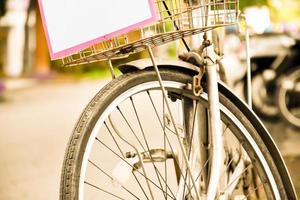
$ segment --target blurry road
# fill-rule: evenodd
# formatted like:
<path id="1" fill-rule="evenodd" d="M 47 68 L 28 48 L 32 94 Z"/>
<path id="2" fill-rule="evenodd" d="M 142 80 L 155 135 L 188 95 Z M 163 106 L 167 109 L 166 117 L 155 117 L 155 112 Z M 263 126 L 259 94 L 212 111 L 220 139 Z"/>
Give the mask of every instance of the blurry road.
<path id="1" fill-rule="evenodd" d="M 76 121 L 84 107 L 92 96 L 103 86 L 106 81 L 93 81 L 89 80 L 77 82 L 48 82 L 41 84 L 37 84 L 31 87 L 7 93 L 5 102 L 0 102 L 0 191 L 0 199 L 11 200 L 33 200 L 40 199 L 47 200 L 58 199 L 59 187 L 60 171 L 66 146 L 69 136 Z M 276 142 L 278 142 L 280 149 L 286 157 L 290 168 L 292 169 L 291 173 L 296 182 L 300 183 L 300 148 L 298 148 L 300 143 L 300 133 L 292 129 L 287 127 L 282 123 L 266 124 L 272 133 Z"/>
<path id="2" fill-rule="evenodd" d="M 0 102 L 0 188 L 0 199 L 7 200 L 48 200 L 58 199 L 60 171 L 67 142 L 73 127 L 82 110 L 89 100 L 104 83 L 100 81 L 90 81 L 86 82 L 73 82 L 63 83 L 59 82 L 40 84 L 30 88 L 9 92 L 6 96 L 6 102 Z"/>
<path id="3" fill-rule="evenodd" d="M 297 195 L 299 198 L 300 196 L 300 147 L 299 149 L 300 141 L 300 131 L 294 129 L 279 121 L 273 123 L 264 121 L 264 123 L 269 131 L 272 135 L 274 140 L 278 146 L 279 149 L 283 156 L 288 168 L 296 189 Z"/>

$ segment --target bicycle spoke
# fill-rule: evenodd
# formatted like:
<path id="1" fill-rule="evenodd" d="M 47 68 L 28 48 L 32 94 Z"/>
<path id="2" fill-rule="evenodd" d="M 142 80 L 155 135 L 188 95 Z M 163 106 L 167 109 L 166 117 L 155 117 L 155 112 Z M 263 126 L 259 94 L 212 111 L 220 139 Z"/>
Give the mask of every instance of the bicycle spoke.
<path id="1" fill-rule="evenodd" d="M 132 127 L 128 120 L 126 120 L 126 118 L 124 114 L 119 107 L 119 110 L 123 118 L 126 122 L 126 123 L 133 133 L 136 139 L 138 140 L 144 151 L 145 152 L 147 152 L 143 145 L 142 144 L 142 143 L 137 136 L 138 135 L 134 132 Z M 160 182 L 162 178 L 162 181 L 165 182 L 165 181 L 163 177 L 159 171 L 154 163 L 153 162 L 155 170 L 158 174 L 159 176 L 158 179 L 160 183 L 159 183 L 161 186 L 161 190 L 163 190 L 162 187 L 161 182 Z M 150 153 L 150 150 L 148 143 L 147 145 L 147 142 L 144 132 L 142 132 L 147 148 Z M 168 188 L 171 193 L 171 195 L 173 195 L 175 197 L 172 191 L 169 187 L 168 185 Z M 151 156 L 151 160 L 152 159 L 152 155 L 150 154 L 149 155 Z M 139 121 L 139 123 L 141 127 L 141 123 Z M 138 115 L 137 118 L 139 119 Z M 161 179 L 160 179 L 159 177 L 161 177 Z M 143 131 L 142 127 L 141 128 Z"/>
<path id="2" fill-rule="evenodd" d="M 97 186 L 86 181 L 84 181 L 84 183 L 96 189 L 112 196 L 118 199 L 125 200 L 127 199 L 125 199 L 120 197 L 110 192 L 108 192 L 108 191 L 101 188 Z"/>
<path id="3" fill-rule="evenodd" d="M 195 97 L 184 89 L 184 85 L 190 80 L 189 74 L 179 74 L 175 70 L 170 69 L 162 71 L 163 83 L 166 89 L 163 94 L 153 71 L 147 70 L 130 74 L 124 80 L 124 87 L 109 85 L 95 97 L 100 101 L 95 107 L 92 100 L 88 106 L 77 124 L 70 143 L 76 145 L 75 160 L 67 157 L 64 164 L 64 170 L 69 163 L 80 163 L 82 168 L 70 173 L 72 179 L 68 179 L 66 170 L 63 171 L 62 188 L 62 194 L 66 197 L 68 190 L 67 185 L 71 184 L 72 195 L 77 194 L 85 198 L 94 196 L 99 198 L 116 199 L 154 200 L 158 199 L 191 200 L 205 198 L 208 186 L 215 186 L 216 192 L 213 199 L 277 199 L 286 195 L 281 193 L 282 183 L 277 181 L 278 177 L 277 169 L 270 166 L 268 147 L 263 145 L 260 135 L 264 131 L 261 126 L 256 127 L 252 125 L 254 118 L 247 112 L 241 112 L 231 96 L 220 95 L 221 126 L 222 150 L 223 159 L 217 162 L 216 174 L 210 169 L 214 151 L 212 144 L 210 117 L 207 113 L 208 103 L 208 95 L 205 89 L 199 97 Z M 214 175 L 221 179 L 215 184 L 211 185 Z M 70 145 L 67 156 L 73 153 Z M 248 167 L 248 163 L 253 164 L 253 169 Z M 255 171 L 257 179 L 252 179 Z M 74 179 L 77 185 L 72 185 Z M 77 180 L 79 174 L 81 178 Z"/>
<path id="4" fill-rule="evenodd" d="M 263 183 L 260 184 L 260 185 L 255 188 L 250 190 L 252 192 L 246 195 L 248 196 L 246 196 L 241 200 L 246 200 L 249 196 L 255 192 L 256 193 L 258 189 L 260 189 L 263 185 Z"/>
<path id="5" fill-rule="evenodd" d="M 161 126 L 162 127 L 166 128 L 168 130 L 175 135 L 177 134 L 171 129 L 165 125 L 165 121 L 160 119 L 157 109 L 155 106 L 154 102 L 149 92 L 150 91 L 147 91 L 149 98 L 151 102 L 152 106 L 154 109 L 156 115 Z M 164 108 L 164 100 L 163 103 L 163 113 L 165 113 Z M 164 132 L 165 134 L 165 129 Z"/>
<path id="6" fill-rule="evenodd" d="M 104 122 L 105 126 L 109 132 L 115 143 L 115 144 L 118 148 L 123 158 L 125 158 L 124 154 L 119 145 L 113 136 L 113 135 L 111 131 L 106 123 L 107 122 Z M 133 175 L 135 179 L 135 180 L 139 186 L 139 187 L 142 191 L 146 198 L 148 199 L 148 198 L 145 191 L 144 190 L 137 178 L 135 174 L 136 173 L 131 172 Z M 125 161 L 124 159 L 123 161 Z"/>
<path id="7" fill-rule="evenodd" d="M 221 180 L 229 168 L 234 159 L 234 157 L 232 157 L 226 166 L 221 176 L 220 177 Z"/>
<path id="8" fill-rule="evenodd" d="M 135 167 L 132 165 L 127 161 L 115 152 L 108 146 L 107 145 L 97 138 L 96 137 L 96 141 L 97 141 L 101 144 L 107 149 L 113 153 L 114 155 L 118 157 L 122 160 L 128 165 L 133 168 Z M 142 173 L 138 171 L 135 171 L 149 181 L 157 188 L 160 190 L 162 189 L 152 180 L 147 177 Z M 166 193 L 169 197 L 174 198 L 171 195 L 166 192 Z M 164 190 L 161 191 L 165 192 Z"/>
<path id="9" fill-rule="evenodd" d="M 136 139 L 142 148 L 145 153 L 146 151 L 146 150 L 138 137 L 130 124 L 121 110 L 119 106 L 117 106 L 117 108 L 119 112 L 129 128 Z"/>
<path id="10" fill-rule="evenodd" d="M 140 165 L 143 172 L 145 176 L 145 177 L 147 177 L 146 168 L 145 170 L 144 162 L 143 158 L 140 152 L 136 146 L 128 141 L 121 133 L 117 128 L 113 122 L 110 115 L 109 117 L 108 117 L 108 118 L 111 124 L 111 125 L 115 132 L 119 137 L 121 139 L 127 144 L 133 148 L 136 153 L 136 154 L 138 157 L 141 165 Z M 145 150 L 142 144 L 135 133 L 125 117 L 119 107 L 117 106 L 118 111 L 120 112 L 123 118 L 126 122 L 132 132 L 137 140 L 140 144 L 144 151 L 145 153 Z M 148 179 L 146 178 L 145 179 L 146 183 L 149 191 L 150 192 L 151 200 L 154 200 L 154 196 L 152 191 L 151 186 Z"/>
<path id="11" fill-rule="evenodd" d="M 112 181 L 114 181 L 114 178 L 112 177 L 106 172 L 93 162 L 90 160 L 87 161 L 90 163 L 96 168 L 104 174 Z M 135 195 L 128 189 L 122 185 L 120 186 L 130 194 L 136 198 L 137 199 L 141 199 L 139 198 Z"/>
<path id="12" fill-rule="evenodd" d="M 166 179 L 165 184 L 166 191 L 168 187 L 167 180 L 168 182 L 167 175 L 168 171 L 166 170 L 168 169 L 167 164 L 167 158 L 164 163 L 165 181 Z M 164 149 L 166 153 L 166 137 L 165 132 L 166 134 L 165 126 L 166 128 L 165 123 L 164 121 L 164 130 L 163 128 L 164 136 Z M 165 113 L 164 106 L 163 104 L 163 113 Z M 147 91 L 147 92 L 149 96 L 149 91 Z M 164 104 L 164 100 L 162 103 Z"/>
<path id="13" fill-rule="evenodd" d="M 111 131 L 105 121 L 104 124 L 109 133 L 113 140 L 115 144 L 120 152 L 123 158 L 124 156 L 125 158 L 124 154 L 121 149 L 119 145 L 116 140 Z"/>
<path id="14" fill-rule="evenodd" d="M 163 87 L 160 75 L 158 70 L 156 67 L 156 72 L 158 77 L 159 77 L 164 100 L 166 101 L 167 108 L 171 118 L 171 121 L 175 130 L 180 149 L 184 159 L 185 163 L 188 168 L 188 173 L 189 171 L 190 178 L 194 186 L 196 186 L 195 180 L 194 180 L 191 168 L 189 164 L 189 161 L 187 157 L 183 143 L 181 142 L 178 130 L 176 126 L 175 120 L 172 114 L 170 106 L 168 102 L 167 101 L 167 95 L 165 94 L 164 87 Z M 195 187 L 194 189 L 196 193 L 197 197 L 197 199 L 201 199 L 200 198 L 197 188 Z M 153 55 L 151 55 L 152 60 L 153 59 Z"/>
<path id="15" fill-rule="evenodd" d="M 196 102 L 195 108 L 193 114 L 193 118 L 192 129 L 192 133 L 190 138 L 193 138 L 194 136 L 195 123 L 196 119 L 196 113 L 198 106 L 198 102 Z M 189 148 L 188 155 L 190 159 L 191 150 L 192 146 L 192 142 L 189 146 Z"/>
<path id="16" fill-rule="evenodd" d="M 130 97 L 130 100 L 134 110 L 135 115 L 137 119 L 140 129 L 142 133 L 143 138 L 146 145 L 147 149 L 149 153 L 148 153 L 150 157 L 151 161 L 152 164 L 154 169 L 161 188 L 163 191 L 163 185 L 162 187 L 161 181 L 158 174 L 159 172 L 155 164 L 154 165 L 152 154 L 150 152 L 150 148 L 146 138 L 144 130 L 141 122 L 135 105 L 133 101 L 133 97 Z M 165 194 L 163 194 L 165 197 L 166 198 Z"/>
<path id="17" fill-rule="evenodd" d="M 193 143 L 191 142 L 193 142 L 195 125 L 196 117 L 196 112 L 198 107 L 198 103 L 196 100 L 196 104 L 193 112 L 193 116 L 192 129 L 191 128 L 192 132 L 190 138 L 191 141 L 189 141 L 188 157 L 189 161 L 190 160 L 191 152 Z M 186 182 L 187 174 L 187 170 L 185 176 L 185 180 Z M 185 102 L 182 102 L 182 106 L 184 109 L 184 107 L 183 103 Z M 183 193 L 184 195 L 185 193 L 185 187 Z M 184 119 L 184 123 L 186 123 L 185 121 Z M 184 127 L 186 127 L 185 124 Z M 196 179 L 195 181 L 197 181 Z"/>
<path id="18" fill-rule="evenodd" d="M 203 168 L 202 168 L 196 177 L 195 181 L 197 181 L 201 176 L 204 168 L 208 165 L 209 161 L 209 160 L 211 156 L 206 160 L 206 162 L 204 164 Z M 186 195 L 189 195 L 191 191 L 188 191 L 190 192 Z M 193 185 L 191 189 L 193 189 L 194 186 Z"/>
<path id="19" fill-rule="evenodd" d="M 217 196 L 217 200 L 219 199 L 221 194 L 223 193 L 224 194 L 225 193 L 227 189 L 229 189 L 231 185 L 237 181 L 248 169 L 251 165 L 252 167 L 252 163 L 248 165 L 241 173 L 228 184 L 224 190 L 223 188 L 223 191 L 219 193 L 218 198 Z"/>
<path id="20" fill-rule="evenodd" d="M 165 135 L 166 139 L 168 144 L 170 148 L 175 161 L 176 162 L 178 166 L 180 166 L 179 163 L 178 159 L 176 158 L 174 149 L 172 148 L 172 144 L 171 144 L 169 139 L 166 133 Z M 189 187 L 187 182 L 186 181 L 185 179 L 184 183 L 190 192 L 190 187 Z M 185 177 L 181 169 L 180 170 L 180 175 L 184 177 Z"/>
<path id="21" fill-rule="evenodd" d="M 156 115 L 157 119 L 158 119 L 162 129 L 164 133 L 164 135 L 168 144 L 170 148 L 174 159 L 177 165 L 180 166 L 178 159 L 176 158 L 174 150 L 171 143 L 170 142 L 170 141 L 165 131 L 165 127 L 166 128 L 164 120 L 163 119 L 163 123 L 161 120 L 158 113 L 157 108 L 156 108 L 153 100 L 151 96 L 149 91 L 147 91 L 149 99 L 150 99 L 151 103 Z M 180 175 L 184 177 L 185 177 L 181 169 L 180 170 Z M 186 181 L 184 182 L 190 192 L 190 187 L 189 189 L 188 185 Z M 163 109 L 163 114 L 164 112 L 164 107 Z M 164 100 L 163 101 L 164 103 Z"/>
<path id="22" fill-rule="evenodd" d="M 226 124 L 224 129 L 223 130 L 223 135 L 222 133 L 223 137 L 227 131 L 229 127 L 229 124 Z"/>
<path id="23" fill-rule="evenodd" d="M 158 172 L 157 170 L 158 174 L 161 178 L 163 182 L 167 181 L 165 180 L 164 179 L 160 172 L 159 173 L 159 169 Z M 175 196 L 172 191 L 169 187 L 168 185 L 167 187 L 171 193 L 171 196 L 172 194 L 175 198 Z M 125 154 L 123 153 L 122 153 L 121 149 L 120 151 L 123 156 Z M 112 134 L 109 128 L 107 126 L 107 128 L 110 132 Z M 157 169 L 157 167 L 155 166 L 156 171 Z M 115 144 L 118 146 L 120 145 Z M 133 175 L 135 175 L 134 172 Z M 165 193 L 167 193 L 166 191 Z M 161 187 L 162 189 L 162 186 Z"/>

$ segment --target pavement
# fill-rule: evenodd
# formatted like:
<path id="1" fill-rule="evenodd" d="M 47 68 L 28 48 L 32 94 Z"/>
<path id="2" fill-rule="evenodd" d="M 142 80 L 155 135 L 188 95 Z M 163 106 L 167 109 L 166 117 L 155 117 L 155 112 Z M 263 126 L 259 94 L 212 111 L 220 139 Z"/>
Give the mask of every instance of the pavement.
<path id="1" fill-rule="evenodd" d="M 12 87 L 6 90 L 4 100 L 0 104 L 0 175 L 0 199 L 7 200 L 48 200 L 58 199 L 60 173 L 65 149 L 73 127 L 76 121 L 84 107 L 95 93 L 103 86 L 105 81 L 59 82 L 37 82 L 33 85 L 29 86 L 33 81 L 28 81 L 28 87 Z M 16 86 L 16 83 L 11 84 Z"/>
<path id="2" fill-rule="evenodd" d="M 0 181 L 0 199 L 7 200 L 34 200 L 38 199 L 47 200 L 58 199 L 59 189 L 60 172 L 66 146 L 74 125 L 84 107 L 94 95 L 109 80 L 100 80 L 62 81 L 58 80 L 52 81 L 18 80 L 4 80 L 6 89 L 4 99 L 0 104 Z M 300 133 L 281 122 L 272 123 L 267 121 L 265 124 L 272 134 L 274 138 L 285 158 L 298 191 L 300 191 L 300 148 L 298 148 L 300 140 Z M 24 81 L 23 83 L 17 81 Z"/>

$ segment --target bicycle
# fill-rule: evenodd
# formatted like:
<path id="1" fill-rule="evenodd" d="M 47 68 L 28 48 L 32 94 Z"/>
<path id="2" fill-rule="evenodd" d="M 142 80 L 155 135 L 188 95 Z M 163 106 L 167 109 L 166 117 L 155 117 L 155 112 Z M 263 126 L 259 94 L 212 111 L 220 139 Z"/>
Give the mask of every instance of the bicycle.
<path id="1" fill-rule="evenodd" d="M 299 104 L 297 104 L 299 97 L 299 89 L 297 89 L 297 84 L 299 81 L 299 75 L 296 75 L 299 68 L 298 56 L 300 52 L 299 50 L 300 44 L 298 39 L 282 34 L 269 33 L 261 35 L 254 36 L 255 43 L 260 44 L 261 48 L 264 44 L 264 43 L 269 45 L 264 50 L 260 50 L 256 55 L 252 55 L 251 59 L 255 69 L 252 70 L 252 81 L 253 91 L 258 91 L 257 95 L 253 96 L 253 110 L 262 118 L 275 120 L 282 119 L 295 128 L 300 127 L 299 112 Z M 270 52 L 266 51 L 271 48 L 277 49 L 277 51 Z M 244 96 L 247 96 L 247 90 L 244 86 Z M 278 40 L 282 40 L 282 42 L 274 42 Z"/>
<path id="2" fill-rule="evenodd" d="M 60 199 L 177 199 L 209 199 L 297 199 L 289 174 L 280 154 L 268 132 L 253 112 L 221 82 L 218 81 L 217 64 L 222 71 L 221 57 L 222 51 L 214 41 L 215 46 L 211 43 L 209 32 L 218 27 L 236 25 L 239 13 L 237 0 L 156 0 L 155 3 L 159 18 L 155 24 L 136 31 L 141 38 L 132 40 L 132 32 L 104 42 L 64 59 L 64 65 L 73 65 L 107 59 L 112 75 L 113 80 L 96 94 L 84 110 L 75 127 L 69 142 L 64 161 L 61 180 Z M 181 40 L 185 47 L 189 50 L 185 37 L 203 33 L 203 42 L 197 50 L 189 51 L 181 56 L 181 61 L 163 61 L 155 58 L 151 48 L 175 40 Z M 116 77 L 110 59 L 118 58 L 133 52 L 138 52 L 146 49 L 151 59 L 138 60 L 118 66 L 123 75 Z M 226 78 L 220 73 L 222 79 Z"/>

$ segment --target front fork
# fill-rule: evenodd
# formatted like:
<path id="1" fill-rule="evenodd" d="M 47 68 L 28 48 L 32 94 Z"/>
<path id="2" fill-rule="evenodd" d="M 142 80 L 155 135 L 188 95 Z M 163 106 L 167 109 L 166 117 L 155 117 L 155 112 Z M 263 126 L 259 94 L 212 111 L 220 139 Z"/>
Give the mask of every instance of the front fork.
<path id="1" fill-rule="evenodd" d="M 210 61 L 214 61 L 209 56 L 214 54 L 213 46 L 211 45 L 202 49 L 207 53 L 207 59 L 204 60 L 205 65 L 207 74 L 208 98 L 208 124 L 211 140 L 211 152 L 212 150 L 210 169 L 210 174 L 208 186 L 207 191 L 207 195 L 206 199 L 215 199 L 218 191 L 218 186 L 221 174 L 221 169 L 223 162 L 223 143 L 222 130 L 219 99 L 218 84 L 217 62 L 207 62 Z M 193 187 L 195 190 L 196 195 L 196 199 L 201 200 L 200 196 L 198 187 L 196 185 L 196 181 L 193 177 L 189 159 L 185 150 L 184 146 L 179 137 L 178 131 L 167 100 L 166 91 L 162 83 L 162 81 L 157 64 L 156 63 L 152 51 L 150 47 L 148 47 L 148 52 L 151 59 L 158 78 L 165 102 L 170 115 L 171 119 L 173 125 L 179 141 L 181 149 L 184 153 L 183 157 L 187 167 L 188 174 L 190 175 Z M 203 129 L 203 126 L 198 128 Z M 200 59 L 200 55 L 198 54 Z"/>
<path id="2" fill-rule="evenodd" d="M 224 67 L 221 63 L 219 56 L 215 53 L 213 44 L 212 46 L 209 41 L 204 41 L 198 52 L 198 55 L 194 54 L 190 54 L 190 56 L 199 58 L 193 58 L 196 60 L 202 60 L 202 64 L 201 62 L 200 65 L 204 66 L 204 71 L 206 72 L 208 101 L 208 114 L 207 118 L 209 135 L 203 130 L 207 129 L 206 124 L 200 121 L 199 122 L 199 129 L 200 133 L 205 134 L 204 138 L 206 142 L 210 141 L 209 150 L 210 157 L 208 158 L 207 152 L 201 152 L 201 157 L 206 158 L 211 160 L 209 168 L 209 177 L 205 177 L 210 181 L 207 184 L 207 190 L 206 199 L 215 199 L 217 195 L 218 191 L 218 185 L 219 185 L 224 158 L 224 146 L 222 132 L 222 126 L 221 119 L 219 98 L 218 83 L 219 78 L 218 67 L 220 72 L 221 80 L 226 80 L 226 77 Z M 202 75 L 200 73 L 194 77 L 193 85 L 193 89 L 194 95 L 198 96 L 200 95 L 199 91 L 203 91 L 198 89 L 201 82 Z M 203 60 L 201 56 L 205 58 Z M 205 163 L 201 163 L 202 166 Z"/>
<path id="3" fill-rule="evenodd" d="M 212 155 L 211 154 L 210 176 L 207 191 L 207 199 L 215 199 L 221 174 L 221 170 L 223 162 L 223 144 L 222 129 L 220 110 L 219 96 L 218 87 L 218 81 L 217 64 L 210 64 L 206 65 L 208 93 L 208 107 L 209 117 L 208 119 L 209 123 L 209 127 L 211 138 L 211 149 Z"/>
<path id="4" fill-rule="evenodd" d="M 214 62 L 212 58 L 204 57 L 208 58 L 203 60 L 204 71 L 206 72 L 207 83 L 208 105 L 207 109 L 209 113 L 206 113 L 206 109 L 201 105 L 197 105 L 198 124 L 199 138 L 200 152 L 200 157 L 198 165 L 201 170 L 202 181 L 198 187 L 202 199 L 216 199 L 218 195 L 218 187 L 224 163 L 224 146 L 222 132 L 222 125 L 221 121 L 219 97 L 218 86 L 218 61 Z M 201 84 L 201 80 L 203 76 L 203 72 L 201 72 L 193 78 L 193 87 L 191 89 L 195 96 L 200 96 L 202 91 Z M 186 105 L 184 111 L 186 116 L 191 116 L 188 111 L 190 111 L 193 106 L 191 102 L 185 102 L 184 105 Z M 196 60 L 201 60 L 200 54 L 189 54 Z M 186 123 L 186 134 L 187 136 L 192 135 L 187 130 L 191 130 L 190 125 Z M 214 55 L 208 52 L 212 49 L 211 45 L 207 50 L 207 55 Z M 200 56 L 197 58 L 194 56 Z M 207 175 L 206 172 L 210 172 Z"/>

